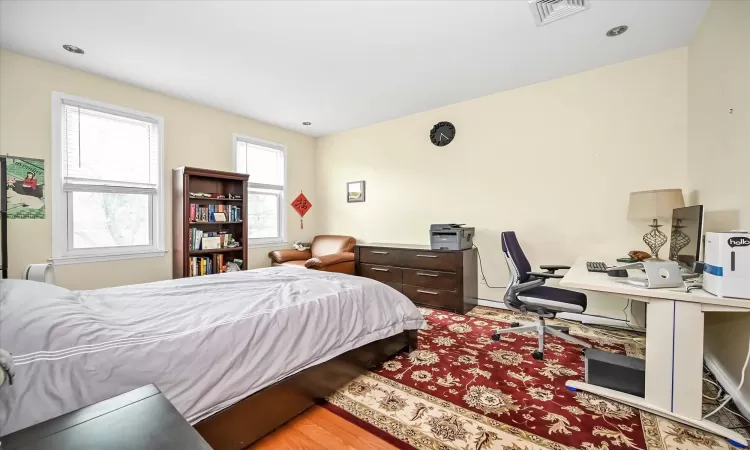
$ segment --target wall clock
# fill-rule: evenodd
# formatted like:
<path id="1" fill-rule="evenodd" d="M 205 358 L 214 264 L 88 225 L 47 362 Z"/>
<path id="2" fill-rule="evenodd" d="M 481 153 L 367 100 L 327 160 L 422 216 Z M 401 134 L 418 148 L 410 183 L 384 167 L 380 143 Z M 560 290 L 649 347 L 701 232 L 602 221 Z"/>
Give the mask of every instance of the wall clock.
<path id="1" fill-rule="evenodd" d="M 430 139 L 433 144 L 441 147 L 449 144 L 454 139 L 456 132 L 454 125 L 449 122 L 439 122 L 431 129 L 430 134 Z"/>

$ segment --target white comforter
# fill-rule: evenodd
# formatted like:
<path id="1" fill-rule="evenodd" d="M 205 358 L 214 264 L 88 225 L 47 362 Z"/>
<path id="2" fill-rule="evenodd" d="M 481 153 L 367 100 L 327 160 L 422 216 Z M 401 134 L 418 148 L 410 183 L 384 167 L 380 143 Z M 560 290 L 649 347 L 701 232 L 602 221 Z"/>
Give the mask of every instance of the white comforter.
<path id="1" fill-rule="evenodd" d="M 71 291 L 50 285 L 20 280 L 0 282 L 0 347 L 12 352 L 17 369 L 14 384 L 0 387 L 0 436 L 153 382 L 192 424 L 279 380 L 359 346 L 424 326 L 424 319 L 415 306 L 400 293 L 381 283 L 364 278 L 293 268 L 277 267 L 89 291 Z"/>

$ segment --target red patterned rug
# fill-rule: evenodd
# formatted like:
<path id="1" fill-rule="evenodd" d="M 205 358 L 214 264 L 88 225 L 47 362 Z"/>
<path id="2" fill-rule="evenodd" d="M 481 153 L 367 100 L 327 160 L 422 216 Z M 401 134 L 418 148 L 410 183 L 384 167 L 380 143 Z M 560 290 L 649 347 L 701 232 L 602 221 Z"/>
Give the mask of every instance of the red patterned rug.
<path id="1" fill-rule="evenodd" d="M 580 347 L 550 336 L 545 337 L 545 360 L 537 361 L 529 355 L 538 346 L 536 333 L 504 334 L 498 343 L 489 338 L 496 327 L 507 327 L 511 321 L 526 321 L 530 319 L 500 310 L 478 307 L 468 316 L 422 308 L 429 328 L 420 331 L 418 351 L 395 356 L 376 370 L 360 377 L 329 397 L 328 409 L 402 448 L 434 449 L 511 450 L 547 448 L 552 449 L 580 448 L 585 450 L 727 448 L 723 440 L 585 392 L 571 392 L 564 386 L 567 380 L 584 380 L 584 365 Z M 590 342 L 597 348 L 642 357 L 644 349 L 636 335 L 623 332 L 604 332 L 592 328 L 572 325 L 571 333 Z"/>

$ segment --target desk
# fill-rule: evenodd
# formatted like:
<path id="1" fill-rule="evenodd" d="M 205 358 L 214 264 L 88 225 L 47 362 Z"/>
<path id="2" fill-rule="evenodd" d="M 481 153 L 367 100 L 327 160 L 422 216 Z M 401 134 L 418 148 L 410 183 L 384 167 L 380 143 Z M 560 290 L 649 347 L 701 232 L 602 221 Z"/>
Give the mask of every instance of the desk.
<path id="1" fill-rule="evenodd" d="M 581 382 L 569 381 L 566 385 L 572 390 L 582 390 L 618 401 L 727 438 L 732 444 L 747 447 L 747 440 L 736 432 L 702 419 L 702 371 L 704 324 L 704 313 L 713 311 L 750 312 L 750 300 L 720 298 L 699 289 L 686 293 L 683 288 L 665 289 L 646 289 L 617 282 L 618 278 L 610 277 L 606 274 L 589 272 L 586 268 L 586 261 L 601 261 L 601 258 L 579 258 L 560 282 L 562 287 L 621 295 L 634 300 L 648 303 L 647 309 L 645 398 L 639 397 Z M 631 277 L 646 277 L 641 271 L 628 271 Z M 615 265 L 613 261 L 606 262 Z"/>

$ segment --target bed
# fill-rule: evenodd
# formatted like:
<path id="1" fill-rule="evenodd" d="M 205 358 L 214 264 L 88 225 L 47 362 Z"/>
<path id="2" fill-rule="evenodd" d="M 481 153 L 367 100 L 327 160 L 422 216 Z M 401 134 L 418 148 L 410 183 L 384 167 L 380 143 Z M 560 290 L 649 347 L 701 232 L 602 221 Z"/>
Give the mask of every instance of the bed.
<path id="1" fill-rule="evenodd" d="M 0 291 L 0 346 L 13 353 L 16 367 L 15 383 L 0 390 L 0 436 L 153 382 L 195 428 L 216 448 L 243 448 L 372 365 L 415 342 L 416 331 L 426 323 L 417 308 L 403 295 L 378 281 L 338 274 L 278 267 L 88 291 L 71 291 L 51 285 L 19 280 L 3 281 Z"/>

